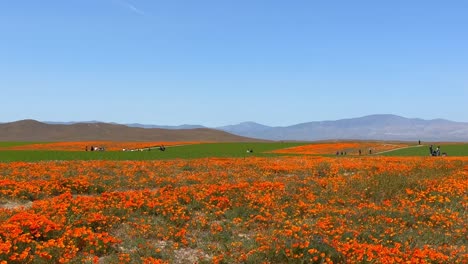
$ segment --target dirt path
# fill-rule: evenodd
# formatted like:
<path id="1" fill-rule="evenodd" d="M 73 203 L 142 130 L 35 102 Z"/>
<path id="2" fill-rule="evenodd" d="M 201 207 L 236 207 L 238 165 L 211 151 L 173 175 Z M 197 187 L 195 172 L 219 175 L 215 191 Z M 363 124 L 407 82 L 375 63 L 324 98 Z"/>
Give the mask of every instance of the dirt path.
<path id="1" fill-rule="evenodd" d="M 393 149 L 380 152 L 375 153 L 375 155 L 381 154 L 394 151 L 404 149 L 413 148 L 422 147 L 426 145 L 417 145 L 415 146 L 409 146 L 397 148 Z"/>
<path id="2" fill-rule="evenodd" d="M 152 146 L 150 147 L 139 148 L 133 149 L 127 149 L 124 151 L 132 151 L 130 152 L 137 151 L 142 151 L 155 150 L 159 150 L 160 148 L 160 146 Z M 184 146 L 191 145 L 195 145 L 193 144 L 181 144 L 179 145 L 173 145 L 165 146 L 165 148 L 179 147 Z"/>
<path id="3" fill-rule="evenodd" d="M 0 204 L 0 208 L 4 209 L 13 210 L 21 208 L 26 209 L 30 208 L 32 206 L 33 202 L 29 201 L 25 202 L 11 201 L 7 201 L 6 203 Z"/>

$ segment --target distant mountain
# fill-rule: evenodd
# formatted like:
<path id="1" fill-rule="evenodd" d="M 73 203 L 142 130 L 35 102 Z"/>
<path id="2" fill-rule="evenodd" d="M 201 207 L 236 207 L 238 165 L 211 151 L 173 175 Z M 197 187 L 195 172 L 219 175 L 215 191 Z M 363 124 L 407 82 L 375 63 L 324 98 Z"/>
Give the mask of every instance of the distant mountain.
<path id="1" fill-rule="evenodd" d="M 267 126 L 253 122 L 249 121 L 250 122 L 243 122 L 237 125 L 230 125 L 226 126 L 218 127 L 216 129 L 228 132 L 233 134 L 240 135 L 261 135 L 272 129 L 272 127 Z"/>
<path id="2" fill-rule="evenodd" d="M 130 123 L 132 124 L 124 124 L 130 127 L 149 128 L 173 129 L 171 130 L 189 129 L 206 128 L 208 128 L 200 125 L 194 125 L 186 124 L 175 126 L 156 125 L 152 125 L 135 123 Z"/>
<path id="3" fill-rule="evenodd" d="M 185 124 L 176 126 L 156 125 L 145 124 L 135 123 L 132 123 L 128 124 L 122 124 L 130 127 L 145 128 L 151 128 L 172 129 L 176 130 L 183 129 L 192 129 L 203 128 L 207 128 L 207 127 L 199 125 L 195 125 Z M 66 122 L 46 121 L 42 122 L 48 124 L 61 125 L 70 125 L 80 123 L 106 123 L 99 121 L 94 120 L 90 121 L 82 121 L 78 122 L 74 121 Z M 119 123 L 111 122 L 107 124 L 117 124 Z"/>
<path id="4" fill-rule="evenodd" d="M 222 126 L 211 129 L 198 125 L 165 126 L 159 125 L 150 125 L 134 123 L 124 125 L 113 123 L 105 123 L 97 121 L 79 122 L 40 122 L 33 120 L 26 120 L 9 123 L 0 123 L 0 141 L 17 140 L 37 141 L 90 140 L 169 141 L 195 140 L 202 141 L 250 141 L 258 139 L 265 140 L 290 140 L 307 141 L 353 139 L 362 140 L 443 141 L 449 141 L 468 142 L 468 123 L 458 122 L 442 119 L 427 120 L 416 118 L 407 118 L 395 115 L 381 114 L 355 118 L 343 119 L 331 121 L 316 121 L 287 126 L 272 127 L 252 122 L 245 122 L 235 125 Z"/>
<path id="5" fill-rule="evenodd" d="M 49 121 L 42 121 L 43 122 L 41 123 L 56 125 L 70 125 L 80 123 L 103 123 L 105 122 L 94 120 L 90 121 L 78 121 L 80 122 L 74 121 L 65 122 Z M 112 124 L 118 124 L 116 123 L 109 123 Z M 38 121 L 38 122 L 42 122 L 40 121 Z"/>
<path id="6" fill-rule="evenodd" d="M 213 129 L 204 128 L 171 130 L 155 128 L 145 128 L 131 127 L 117 124 L 99 123 L 48 124 L 32 120 L 23 120 L 14 122 L 0 124 L 0 141 L 82 141 L 95 140 L 118 141 L 200 141 L 223 142 L 245 142 L 260 141 L 260 140 L 248 138 Z"/>
<path id="7" fill-rule="evenodd" d="M 380 140 L 394 140 L 415 141 L 419 140 L 430 141 L 468 141 L 468 123 L 455 122 L 442 119 L 427 120 L 415 118 L 409 118 L 393 115 L 372 115 L 356 118 L 344 119 L 332 121 L 320 121 L 310 122 L 284 127 L 271 127 L 258 124 L 251 122 L 216 128 L 238 135 L 271 140 L 302 140 L 313 141 L 318 140 L 341 139 Z"/>

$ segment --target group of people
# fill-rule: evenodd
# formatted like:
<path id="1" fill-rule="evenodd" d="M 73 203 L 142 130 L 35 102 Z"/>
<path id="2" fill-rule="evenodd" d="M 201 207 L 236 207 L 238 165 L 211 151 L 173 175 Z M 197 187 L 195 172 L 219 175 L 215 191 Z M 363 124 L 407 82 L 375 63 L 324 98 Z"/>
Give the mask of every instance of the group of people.
<path id="1" fill-rule="evenodd" d="M 345 151 L 337 151 L 336 154 L 336 156 L 343 155 L 347 155 L 347 152 Z M 358 151 L 359 156 L 360 155 L 362 155 L 362 151 L 360 148 Z M 370 156 L 372 153 L 372 149 L 369 149 L 368 152 Z"/>
<path id="2" fill-rule="evenodd" d="M 122 151 L 132 151 L 130 152 L 137 151 L 151 151 L 151 150 L 156 148 L 160 150 L 161 151 L 165 151 L 166 149 L 167 148 L 163 145 L 159 145 L 161 146 L 156 146 L 148 147 L 133 149 L 122 149 Z"/>
<path id="3" fill-rule="evenodd" d="M 373 149 L 369 148 L 368 153 L 370 155 L 372 155 L 372 150 Z M 362 151 L 360 148 L 358 151 L 359 155 L 362 155 Z"/>
<path id="4" fill-rule="evenodd" d="M 124 149 L 126 148 L 122 149 L 122 151 L 126 152 L 125 151 L 135 152 L 133 151 L 143 151 L 148 150 L 148 151 L 152 150 L 150 148 L 144 149 L 145 148 L 131 149 Z"/>
<path id="5" fill-rule="evenodd" d="M 430 153 L 430 156 L 447 156 L 447 153 L 441 153 L 440 146 L 436 146 L 438 147 L 435 149 L 434 149 L 433 145 L 430 145 L 429 149 Z"/>
<path id="6" fill-rule="evenodd" d="M 105 148 L 101 146 L 90 146 L 89 151 L 105 151 Z M 86 146 L 85 149 L 85 151 L 88 151 L 88 146 Z"/>

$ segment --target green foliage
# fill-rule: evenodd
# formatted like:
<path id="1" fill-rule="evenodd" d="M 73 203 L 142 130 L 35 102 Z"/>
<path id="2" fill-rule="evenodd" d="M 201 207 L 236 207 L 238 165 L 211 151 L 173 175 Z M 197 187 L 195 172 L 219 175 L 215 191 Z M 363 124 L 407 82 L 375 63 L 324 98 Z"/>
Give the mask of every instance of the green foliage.
<path id="1" fill-rule="evenodd" d="M 211 143 L 197 144 L 181 146 L 167 147 L 165 152 L 157 151 L 128 152 L 118 151 L 90 152 L 82 151 L 58 151 L 10 150 L 0 150 L 0 162 L 21 161 L 61 160 L 145 160 L 168 159 L 190 159 L 210 157 L 238 157 L 240 158 L 254 156 L 278 156 L 279 154 L 266 153 L 274 150 L 308 144 L 309 143 L 275 143 Z M 254 153 L 247 153 L 246 149 L 253 149 Z"/>
<path id="2" fill-rule="evenodd" d="M 305 142 L 286 143 L 282 142 L 260 143 L 249 142 L 247 143 L 208 143 L 169 147 L 164 152 L 158 151 L 127 152 L 119 151 L 89 152 L 83 151 L 54 151 L 32 150 L 6 150 L 1 148 L 15 146 L 32 144 L 35 142 L 0 142 L 0 162 L 21 161 L 64 160 L 149 160 L 172 159 L 191 159 L 211 157 L 232 157 L 245 158 L 254 156 L 257 157 L 264 157 L 284 155 L 280 154 L 268 153 L 274 150 L 309 144 Z M 383 153 L 384 156 L 429 156 L 428 146 L 415 146 L 407 148 Z M 441 153 L 446 153 L 450 156 L 468 156 L 468 144 L 440 144 L 441 148 Z M 326 173 L 326 164 L 323 164 L 318 172 Z M 249 149 L 254 149 L 253 153 L 246 152 Z M 435 142 L 434 146 L 439 146 Z"/>
<path id="3" fill-rule="evenodd" d="M 384 153 L 381 155 L 388 156 L 430 156 L 429 151 L 429 145 L 423 145 L 421 146 L 416 146 L 397 150 Z M 461 143 L 457 144 L 443 144 L 433 143 L 434 149 L 438 146 L 442 147 L 441 148 L 441 154 L 446 152 L 448 156 L 468 156 L 468 144 Z"/>
<path id="4" fill-rule="evenodd" d="M 328 176 L 330 173 L 331 168 L 331 164 L 327 162 L 322 162 L 317 166 L 316 171 L 316 175 L 319 177 L 323 177 L 321 178 Z"/>
<path id="5" fill-rule="evenodd" d="M 47 142 L 16 142 L 4 141 L 0 141 L 0 148 L 7 147 L 23 146 L 27 145 L 36 144 L 47 144 Z"/>

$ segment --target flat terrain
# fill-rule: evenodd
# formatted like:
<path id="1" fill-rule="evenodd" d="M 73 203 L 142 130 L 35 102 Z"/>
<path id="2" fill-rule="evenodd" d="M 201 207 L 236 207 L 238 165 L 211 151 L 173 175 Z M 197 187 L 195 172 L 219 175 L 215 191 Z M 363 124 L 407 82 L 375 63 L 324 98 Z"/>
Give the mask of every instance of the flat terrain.
<path id="1" fill-rule="evenodd" d="M 110 147 L 114 151 L 83 151 L 93 143 L 87 142 L 72 142 L 60 144 L 53 142 L 0 142 L 0 162 L 24 161 L 59 160 L 147 160 L 190 159 L 213 157 L 235 157 L 239 158 L 254 157 L 263 157 L 301 155 L 335 156 L 338 151 L 338 157 L 343 157 L 344 152 L 348 156 L 358 157 L 360 149 L 363 156 L 375 155 L 408 157 L 413 156 L 429 156 L 428 146 L 408 145 L 403 143 L 369 142 L 362 141 L 358 142 L 313 143 L 307 142 L 240 142 L 218 143 L 188 142 L 168 142 L 165 151 L 161 151 L 156 147 L 150 149 L 144 148 L 140 151 L 122 151 L 122 148 L 137 150 L 142 146 L 157 146 L 161 143 L 121 142 L 95 142 L 103 146 Z M 448 156 L 468 156 L 468 144 L 440 143 L 442 153 L 446 152 Z M 250 149 L 254 151 L 251 153 L 246 151 Z M 115 146 L 120 146 L 117 151 Z"/>
<path id="2" fill-rule="evenodd" d="M 419 146 L 413 146 L 383 153 L 381 155 L 390 156 L 430 156 L 429 145 L 423 145 Z M 433 143 L 434 150 L 437 146 L 441 146 L 441 153 L 445 153 L 449 156 L 468 156 L 468 144 L 462 143 L 457 144 L 453 143 Z"/>
<path id="3" fill-rule="evenodd" d="M 248 143 L 205 143 L 175 146 L 167 146 L 165 151 L 161 151 L 156 148 L 150 151 L 146 150 L 142 151 L 85 151 L 65 151 L 43 150 L 2 150 L 1 145 L 9 145 L 4 143 L 0 144 L 0 161 L 29 161 L 52 160 L 145 160 L 168 159 L 173 159 L 177 158 L 184 159 L 189 159 L 209 157 L 238 157 L 261 156 L 278 156 L 279 154 L 268 153 L 277 149 L 288 148 L 303 145 L 309 143 L 270 143 L 250 142 Z M 254 151 L 251 153 L 247 152 L 248 148 Z M 84 143 L 81 149 L 85 148 Z"/>

